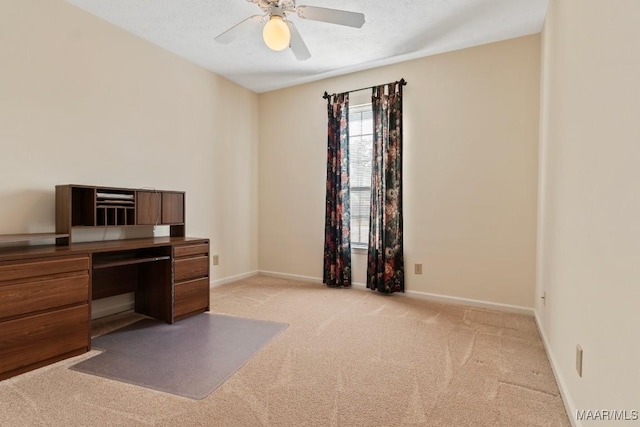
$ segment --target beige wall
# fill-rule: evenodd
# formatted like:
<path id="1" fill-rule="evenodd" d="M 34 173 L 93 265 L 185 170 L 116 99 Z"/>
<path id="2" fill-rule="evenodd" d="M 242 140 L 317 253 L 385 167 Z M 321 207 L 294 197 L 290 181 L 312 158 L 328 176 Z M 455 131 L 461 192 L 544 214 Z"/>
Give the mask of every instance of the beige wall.
<path id="1" fill-rule="evenodd" d="M 324 91 L 339 92 L 405 78 L 408 82 L 405 91 L 404 177 L 406 286 L 408 290 L 527 307 L 534 305 L 537 167 L 540 60 L 540 35 L 535 35 L 408 62 L 272 92 L 260 95 L 260 270 L 317 278 L 322 277 L 325 184 L 326 174 L 326 101 L 321 98 Z M 353 254 L 354 282 L 365 283 L 365 255 Z M 424 275 L 413 275 L 414 263 L 423 263 Z"/>
<path id="2" fill-rule="evenodd" d="M 543 96 L 542 100 L 538 293 L 546 292 L 546 305 L 538 303 L 536 307 L 560 381 L 572 409 L 599 409 L 640 410 L 640 346 L 638 327 L 640 323 L 640 192 L 640 83 L 640 52 L 637 48 L 640 32 L 637 19 L 640 14 L 640 2 L 633 0 L 605 1 L 551 0 L 544 32 Z M 583 378 L 578 377 L 575 368 L 575 348 L 579 343 L 584 351 Z M 614 425 L 599 421 L 592 425 Z"/>
<path id="3" fill-rule="evenodd" d="M 0 143 L 1 149 L 0 210 L 0 234 L 54 231 L 54 185 L 67 183 L 183 190 L 187 192 L 187 234 L 211 238 L 212 252 L 220 254 L 220 266 L 211 268 L 212 280 L 255 271 L 258 267 L 257 234 L 258 99 L 257 95 L 104 22 L 60 0 L 0 1 Z M 107 231 L 107 237 L 119 237 L 120 230 Z"/>

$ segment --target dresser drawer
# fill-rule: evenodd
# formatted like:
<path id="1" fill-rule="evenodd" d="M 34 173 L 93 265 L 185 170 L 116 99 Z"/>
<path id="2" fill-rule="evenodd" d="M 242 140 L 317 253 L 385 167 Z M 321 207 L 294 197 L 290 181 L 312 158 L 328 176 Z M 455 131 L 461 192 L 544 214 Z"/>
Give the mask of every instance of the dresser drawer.
<path id="1" fill-rule="evenodd" d="M 174 260 L 174 278 L 175 282 L 208 276 L 209 262 L 209 256 L 198 256 L 198 257 L 179 259 Z"/>
<path id="2" fill-rule="evenodd" d="M 0 282 L 5 281 L 23 279 L 85 270 L 88 271 L 89 267 L 89 260 L 88 256 L 82 256 L 80 257 L 66 257 L 40 258 L 27 261 L 0 263 Z"/>
<path id="3" fill-rule="evenodd" d="M 88 286 L 90 281 L 87 273 L 77 273 L 60 276 L 54 278 L 32 279 L 28 281 L 17 281 L 0 283 L 0 318 L 6 318 L 74 304 L 87 303 L 89 296 Z"/>
<path id="4" fill-rule="evenodd" d="M 208 310 L 209 306 L 209 279 L 207 278 L 184 282 L 175 285 L 175 300 L 174 317 L 179 317 L 192 312 Z"/>
<path id="5" fill-rule="evenodd" d="M 175 246 L 174 249 L 174 256 L 175 258 L 190 256 L 206 254 L 209 252 L 209 245 L 205 243 L 200 244 L 189 245 Z"/>
<path id="6" fill-rule="evenodd" d="M 90 315 L 88 304 L 80 306 L 59 310 L 0 323 L 0 373 L 27 366 L 80 349 L 89 347 L 89 336 L 88 332 Z"/>

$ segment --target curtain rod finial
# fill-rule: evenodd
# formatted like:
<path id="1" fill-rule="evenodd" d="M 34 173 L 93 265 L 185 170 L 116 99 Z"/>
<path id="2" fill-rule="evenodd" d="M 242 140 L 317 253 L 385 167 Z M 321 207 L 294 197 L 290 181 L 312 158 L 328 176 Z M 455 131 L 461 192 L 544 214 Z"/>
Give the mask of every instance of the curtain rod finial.
<path id="1" fill-rule="evenodd" d="M 323 99 L 328 99 L 329 97 L 328 93 L 325 91 L 323 97 Z"/>

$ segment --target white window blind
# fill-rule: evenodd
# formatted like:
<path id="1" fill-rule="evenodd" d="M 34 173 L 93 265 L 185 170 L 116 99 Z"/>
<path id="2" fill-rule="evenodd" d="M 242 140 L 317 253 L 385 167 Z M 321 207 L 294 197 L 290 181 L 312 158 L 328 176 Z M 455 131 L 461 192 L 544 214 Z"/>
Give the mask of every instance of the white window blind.
<path id="1" fill-rule="evenodd" d="M 372 157 L 373 137 L 373 122 L 372 107 L 370 103 L 361 105 L 349 106 L 349 121 L 350 199 L 351 229 L 351 242 L 354 247 L 363 246 L 368 246 L 369 219 L 370 211 Z"/>

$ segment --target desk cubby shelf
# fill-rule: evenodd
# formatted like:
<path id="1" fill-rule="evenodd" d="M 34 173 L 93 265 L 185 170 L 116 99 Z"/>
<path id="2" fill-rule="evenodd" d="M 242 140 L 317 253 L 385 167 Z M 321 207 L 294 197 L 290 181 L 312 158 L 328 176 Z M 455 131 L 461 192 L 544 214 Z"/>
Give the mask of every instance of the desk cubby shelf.
<path id="1" fill-rule="evenodd" d="M 135 198 L 136 192 L 132 190 L 120 190 L 116 191 L 101 189 L 96 189 L 95 198 L 96 196 L 96 212 L 95 225 L 100 226 L 121 226 L 136 225 L 135 218 Z"/>
<path id="2" fill-rule="evenodd" d="M 56 233 L 69 236 L 55 239 L 58 245 L 69 245 L 72 241 L 73 228 L 101 227 L 122 227 L 158 225 L 166 225 L 170 227 L 170 235 L 174 237 L 185 237 L 185 193 L 174 191 L 89 186 L 83 185 L 58 185 L 56 189 Z"/>

